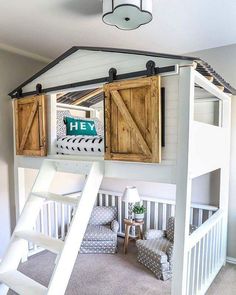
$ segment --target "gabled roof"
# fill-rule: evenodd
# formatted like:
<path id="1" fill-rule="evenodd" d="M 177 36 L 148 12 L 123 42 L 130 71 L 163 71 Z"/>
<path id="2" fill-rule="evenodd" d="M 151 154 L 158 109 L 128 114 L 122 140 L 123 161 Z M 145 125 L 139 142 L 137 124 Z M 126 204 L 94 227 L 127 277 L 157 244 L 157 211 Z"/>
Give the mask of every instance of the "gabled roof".
<path id="1" fill-rule="evenodd" d="M 178 55 L 167 54 L 135 50 L 123 49 L 106 48 L 98 47 L 74 46 L 46 66 L 41 70 L 25 81 L 12 91 L 8 94 L 12 97 L 16 97 L 17 92 L 25 86 L 51 69 L 59 63 L 74 53 L 79 50 L 100 51 L 105 52 L 122 53 L 126 54 L 139 55 L 151 57 L 156 57 L 168 59 L 188 61 L 196 62 L 197 65 L 196 70 L 200 73 L 205 76 L 209 76 L 213 77 L 213 83 L 218 86 L 223 86 L 225 93 L 236 94 L 236 89 L 234 88 L 228 83 L 217 73 L 214 70 L 210 65 L 201 59 L 194 57 Z"/>

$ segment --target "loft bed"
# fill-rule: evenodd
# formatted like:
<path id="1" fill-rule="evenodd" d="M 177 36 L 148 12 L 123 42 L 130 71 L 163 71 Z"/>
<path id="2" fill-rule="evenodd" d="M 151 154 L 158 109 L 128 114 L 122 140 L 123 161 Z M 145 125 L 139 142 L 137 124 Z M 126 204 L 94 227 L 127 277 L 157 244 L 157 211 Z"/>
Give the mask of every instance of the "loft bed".
<path id="1" fill-rule="evenodd" d="M 96 116 L 98 113 L 95 109 L 91 108 L 82 107 L 67 105 L 68 104 L 57 103 L 57 123 L 56 127 L 57 131 L 56 148 L 56 153 L 59 155 L 78 155 L 97 156 L 104 155 L 104 127 L 102 121 Z M 95 124 L 91 126 L 96 130 L 95 135 L 88 135 L 90 134 L 82 135 L 67 135 L 66 120 L 67 118 L 75 120 L 82 120 L 82 122 L 85 126 L 86 122 L 90 122 L 87 124 Z M 79 111 L 80 115 L 76 117 L 76 111 Z M 86 116 L 87 113 L 90 116 Z M 91 130 L 89 128 L 89 133 Z"/>
<path id="2" fill-rule="evenodd" d="M 230 130 L 230 95 L 236 93 L 235 89 L 231 86 L 205 62 L 195 57 L 191 57 L 107 48 L 74 47 L 15 89 L 9 94 L 14 100 L 15 133 L 16 153 L 15 157 L 16 177 L 16 204 L 18 216 L 22 208 L 21 200 L 23 180 L 22 168 L 39 168 L 45 159 L 60 159 L 67 169 L 76 161 L 80 164 L 89 162 L 103 164 L 105 177 L 122 178 L 172 184 L 176 186 L 174 265 L 172 288 L 172 295 L 204 294 L 226 259 L 229 164 Z M 58 137 L 56 132 L 57 112 L 60 107 L 71 109 L 74 101 L 69 99 L 70 104 L 62 106 L 56 101 L 61 92 L 84 92 L 92 89 L 102 89 L 105 95 L 104 122 L 104 155 L 58 155 L 56 149 Z M 216 170 L 220 170 L 219 209 L 189 237 L 188 230 L 190 211 L 192 180 L 197 177 Z M 94 109 L 90 106 L 82 106 L 78 103 L 78 111 L 84 109 L 86 118 L 86 112 L 94 113 L 89 119 L 96 117 Z M 202 273 L 204 260 L 212 266 Z M 213 252 L 215 258 L 212 262 Z"/>
<path id="3" fill-rule="evenodd" d="M 56 116 L 56 125 L 57 147 L 56 152 L 57 154 L 72 155 L 104 156 L 104 121 L 102 112 L 104 95 L 102 89 L 99 88 L 94 90 L 77 91 L 62 93 L 58 94 L 56 107 L 57 111 Z M 72 118 L 75 120 L 81 119 L 85 130 L 80 129 L 81 126 L 73 126 L 78 127 L 77 130 L 74 130 L 75 134 L 71 135 L 68 134 L 68 125 L 66 125 L 66 117 Z M 79 128 L 81 134 L 77 135 Z"/>

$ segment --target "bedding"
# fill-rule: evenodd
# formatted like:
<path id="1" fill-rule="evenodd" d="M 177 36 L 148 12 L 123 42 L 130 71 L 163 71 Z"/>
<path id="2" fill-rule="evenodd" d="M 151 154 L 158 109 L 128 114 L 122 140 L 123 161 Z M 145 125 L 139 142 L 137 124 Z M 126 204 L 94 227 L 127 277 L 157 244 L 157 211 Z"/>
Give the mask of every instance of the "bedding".
<path id="1" fill-rule="evenodd" d="M 102 122 L 96 118 L 90 119 L 92 118 L 83 118 L 70 115 L 72 114 L 67 110 L 65 111 L 57 111 L 57 144 L 56 142 L 57 150 L 56 148 L 57 154 L 72 155 L 102 156 L 104 153 L 104 128 Z M 96 135 L 66 135 L 67 131 L 66 129 L 66 125 L 64 122 L 64 118 L 75 120 L 82 120 L 85 122 L 91 123 L 91 119 L 95 124 Z"/>
<path id="2" fill-rule="evenodd" d="M 104 141 L 103 137 L 97 136 L 73 136 L 67 135 L 69 136 L 64 136 L 60 138 L 58 138 L 57 143 L 57 154 L 78 155 L 85 155 L 100 156 L 104 154 Z"/>

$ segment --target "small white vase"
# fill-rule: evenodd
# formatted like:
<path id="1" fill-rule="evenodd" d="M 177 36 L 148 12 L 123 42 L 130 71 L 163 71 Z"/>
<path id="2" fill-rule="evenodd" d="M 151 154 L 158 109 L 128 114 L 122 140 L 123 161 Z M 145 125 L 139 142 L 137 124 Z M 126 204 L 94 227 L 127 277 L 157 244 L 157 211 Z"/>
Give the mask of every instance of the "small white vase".
<path id="1" fill-rule="evenodd" d="M 144 217 L 144 213 L 139 213 L 141 214 L 135 213 L 134 216 L 136 222 L 140 222 L 143 221 Z"/>

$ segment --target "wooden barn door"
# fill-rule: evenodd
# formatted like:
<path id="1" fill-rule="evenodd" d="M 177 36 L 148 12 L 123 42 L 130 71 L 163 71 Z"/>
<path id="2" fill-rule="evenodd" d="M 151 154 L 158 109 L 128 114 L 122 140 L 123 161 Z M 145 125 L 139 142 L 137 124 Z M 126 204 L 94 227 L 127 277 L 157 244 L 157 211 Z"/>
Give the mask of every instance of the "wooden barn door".
<path id="1" fill-rule="evenodd" d="M 135 80 L 116 82 L 104 85 L 105 99 L 105 112 L 106 134 L 106 145 L 105 160 L 117 160 L 159 163 L 161 160 L 161 120 L 160 97 L 160 79 L 159 75 L 154 77 L 142 78 Z"/>
<path id="2" fill-rule="evenodd" d="M 37 156 L 47 156 L 47 145 L 46 112 L 46 101 L 45 96 L 41 95 L 14 100 L 15 127 L 16 155 Z"/>

